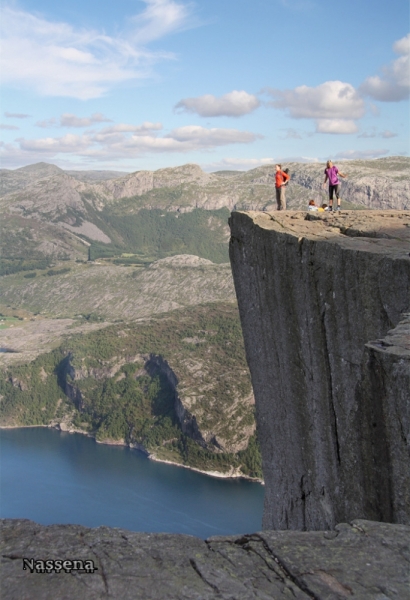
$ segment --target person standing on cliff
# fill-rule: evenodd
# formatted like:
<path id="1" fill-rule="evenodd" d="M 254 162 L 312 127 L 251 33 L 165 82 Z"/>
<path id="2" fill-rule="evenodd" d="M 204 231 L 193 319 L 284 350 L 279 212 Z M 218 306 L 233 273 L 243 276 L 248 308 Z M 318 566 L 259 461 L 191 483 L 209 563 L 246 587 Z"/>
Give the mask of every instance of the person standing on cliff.
<path id="1" fill-rule="evenodd" d="M 276 164 L 275 184 L 276 192 L 277 210 L 286 210 L 286 204 L 285 187 L 290 178 L 290 176 L 284 171 L 282 171 L 282 167 L 280 164 Z"/>
<path id="2" fill-rule="evenodd" d="M 340 182 L 338 176 L 345 178 L 347 174 L 342 174 L 334 164 L 329 159 L 326 164 L 326 168 L 324 172 L 325 176 L 325 180 L 323 186 L 325 187 L 327 181 L 329 181 L 329 211 L 332 211 L 333 201 L 333 195 L 335 194 L 337 201 L 337 208 L 334 210 L 340 211 L 340 203 L 339 188 Z"/>

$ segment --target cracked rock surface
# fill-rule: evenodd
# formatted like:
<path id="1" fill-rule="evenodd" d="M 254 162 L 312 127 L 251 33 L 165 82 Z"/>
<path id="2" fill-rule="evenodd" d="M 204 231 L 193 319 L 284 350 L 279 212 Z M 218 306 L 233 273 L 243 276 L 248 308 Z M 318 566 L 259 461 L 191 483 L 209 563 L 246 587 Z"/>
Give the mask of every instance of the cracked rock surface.
<path id="1" fill-rule="evenodd" d="M 204 541 L 190 536 L 171 534 L 148 534 L 104 527 L 92 529 L 76 525 L 61 525 L 41 526 L 30 520 L 1 520 L 1 591 L 3 600 L 101 600 L 105 599 L 178 600 L 248 600 L 255 599 L 340 600 L 351 596 L 364 599 L 401 600 L 407 596 L 410 583 L 410 556 L 409 545 L 410 527 L 359 520 L 336 526 L 335 531 L 299 532 L 266 531 L 242 536 L 214 537 Z M 23 569 L 23 558 L 39 560 L 93 560 L 96 568 L 95 573 L 37 572 Z"/>
<path id="2" fill-rule="evenodd" d="M 263 528 L 270 529 L 323 530 L 358 517 L 376 521 L 410 524 L 410 320 L 410 211 L 353 211 L 305 213 L 293 211 L 268 212 L 232 212 L 230 222 L 231 230 L 230 255 L 247 356 L 256 403 L 256 419 L 263 460 L 263 469 L 266 488 Z"/>

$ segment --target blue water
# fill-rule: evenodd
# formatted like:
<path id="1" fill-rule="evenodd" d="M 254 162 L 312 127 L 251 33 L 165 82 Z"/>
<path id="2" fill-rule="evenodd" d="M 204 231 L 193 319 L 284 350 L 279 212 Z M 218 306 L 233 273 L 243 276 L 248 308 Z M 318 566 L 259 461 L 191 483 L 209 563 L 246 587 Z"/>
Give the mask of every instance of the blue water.
<path id="1" fill-rule="evenodd" d="M 80 434 L 70 434 L 44 428 L 0 430 L 1 465 L 0 476 L 0 517 L 5 518 L 27 518 L 42 524 L 71 523 L 94 527 L 102 525 L 124 528 L 134 531 L 184 533 L 204 538 L 214 535 L 230 535 L 255 532 L 261 529 L 264 489 L 262 485 L 253 482 L 217 479 L 185 469 L 151 461 L 138 451 L 123 447 L 102 445 Z"/>

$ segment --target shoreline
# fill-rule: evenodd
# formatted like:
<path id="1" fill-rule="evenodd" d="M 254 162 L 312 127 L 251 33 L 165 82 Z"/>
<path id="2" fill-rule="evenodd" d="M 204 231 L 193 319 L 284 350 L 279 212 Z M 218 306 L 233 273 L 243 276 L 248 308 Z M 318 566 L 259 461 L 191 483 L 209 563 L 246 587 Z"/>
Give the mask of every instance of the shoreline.
<path id="1" fill-rule="evenodd" d="M 216 471 L 205 471 L 198 468 L 168 460 L 157 458 L 154 453 L 150 453 L 143 445 L 135 443 L 127 443 L 123 441 L 107 440 L 97 440 L 95 436 L 82 430 L 71 428 L 66 429 L 61 427 L 62 423 L 58 423 L 47 425 L 1 425 L 0 430 L 5 429 L 45 428 L 50 429 L 55 429 L 63 433 L 75 434 L 76 433 L 87 436 L 92 439 L 98 444 L 104 444 L 114 446 L 121 446 L 140 451 L 150 460 L 183 468 L 190 470 L 212 477 L 222 479 L 243 480 L 264 485 L 263 479 L 249 477 L 244 474 L 240 474 L 232 467 L 229 475 Z"/>
<path id="2" fill-rule="evenodd" d="M 264 485 L 264 481 L 262 479 L 249 477 L 244 474 L 237 473 L 233 467 L 228 476 L 221 472 L 215 471 L 206 471 L 193 467 L 172 461 L 164 459 L 160 459 L 155 456 L 155 454 L 149 454 L 148 452 L 147 458 L 150 460 L 180 467 L 190 470 L 198 472 L 202 474 L 217 478 L 226 479 L 244 480 Z"/>

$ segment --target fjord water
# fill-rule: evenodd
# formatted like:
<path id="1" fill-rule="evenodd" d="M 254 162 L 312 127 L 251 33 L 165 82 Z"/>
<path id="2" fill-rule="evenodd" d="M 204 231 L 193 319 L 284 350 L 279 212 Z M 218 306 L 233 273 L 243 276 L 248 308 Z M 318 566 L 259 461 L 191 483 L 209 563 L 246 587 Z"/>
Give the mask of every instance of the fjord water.
<path id="1" fill-rule="evenodd" d="M 27 518 L 42 524 L 71 523 L 94 527 L 102 525 L 124 528 L 134 531 L 184 533 L 204 538 L 214 535 L 224 535 L 255 532 L 261 529 L 264 487 L 254 482 L 218 479 L 182 468 L 151 461 L 138 451 L 123 447 L 98 444 L 92 439 L 80 434 L 71 434 L 45 428 L 21 428 L 0 430 L 1 458 L 1 493 L 0 514 L 1 518 Z"/>

